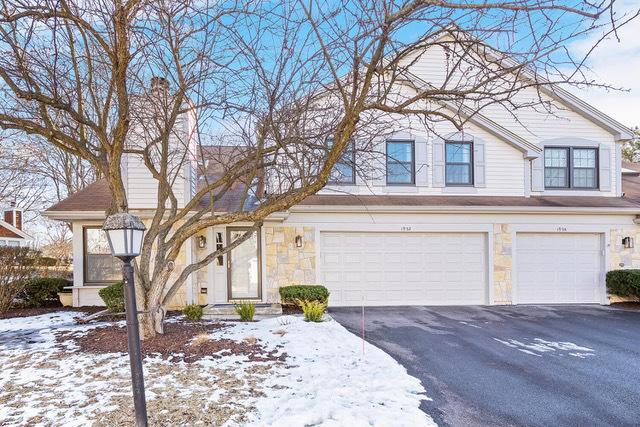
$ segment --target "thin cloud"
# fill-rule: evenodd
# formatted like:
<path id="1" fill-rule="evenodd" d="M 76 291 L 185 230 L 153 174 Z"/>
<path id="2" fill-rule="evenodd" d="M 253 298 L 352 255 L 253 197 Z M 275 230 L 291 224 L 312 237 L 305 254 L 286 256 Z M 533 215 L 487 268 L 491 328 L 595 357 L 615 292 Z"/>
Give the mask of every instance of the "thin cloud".
<path id="1" fill-rule="evenodd" d="M 590 71 L 589 76 L 598 82 L 625 89 L 624 91 L 610 90 L 591 88 L 575 91 L 577 95 L 617 120 L 630 127 L 640 126 L 640 71 L 640 19 L 637 18 L 620 29 L 618 33 L 619 41 L 613 34 L 603 41 L 589 57 L 588 64 Z M 578 55 L 583 54 L 599 39 L 599 35 L 594 34 L 593 36 L 576 42 L 571 46 L 571 50 Z M 638 3 L 634 0 L 623 2 L 618 13 L 631 13 L 638 8 Z"/>

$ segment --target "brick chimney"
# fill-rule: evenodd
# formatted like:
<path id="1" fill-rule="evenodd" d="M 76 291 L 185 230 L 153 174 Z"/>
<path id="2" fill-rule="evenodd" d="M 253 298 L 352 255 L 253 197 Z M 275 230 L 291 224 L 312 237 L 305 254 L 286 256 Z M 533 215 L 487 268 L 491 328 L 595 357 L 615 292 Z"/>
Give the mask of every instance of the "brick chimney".
<path id="1" fill-rule="evenodd" d="M 151 78 L 151 89 L 153 93 L 168 94 L 169 90 L 169 82 L 166 78 L 157 76 L 155 76 Z"/>
<path id="2" fill-rule="evenodd" d="M 9 224 L 14 225 L 14 214 L 13 210 L 5 210 L 4 213 L 4 221 Z"/>
<path id="3" fill-rule="evenodd" d="M 17 207 L 15 202 L 11 202 L 10 208 L 4 211 L 4 221 L 9 224 L 21 230 L 22 230 L 23 216 L 23 210 Z"/>

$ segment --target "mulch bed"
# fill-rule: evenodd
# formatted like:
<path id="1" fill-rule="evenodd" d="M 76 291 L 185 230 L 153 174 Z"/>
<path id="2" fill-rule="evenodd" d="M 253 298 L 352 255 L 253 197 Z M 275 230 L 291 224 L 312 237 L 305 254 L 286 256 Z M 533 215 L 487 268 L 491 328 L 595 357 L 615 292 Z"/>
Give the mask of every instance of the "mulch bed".
<path id="1" fill-rule="evenodd" d="M 255 340 L 248 339 L 241 342 L 225 339 L 212 339 L 205 335 L 214 330 L 224 328 L 229 326 L 219 323 L 197 322 L 190 323 L 183 322 L 165 323 L 164 334 L 158 334 L 153 338 L 142 341 L 142 350 L 143 356 L 159 356 L 166 360 L 179 361 L 190 363 L 206 357 L 218 358 L 234 355 L 243 355 L 250 361 L 286 361 L 286 353 L 278 354 L 278 349 L 268 352 Z M 126 328 L 113 325 L 105 327 L 90 330 L 81 334 L 72 332 L 58 334 L 57 339 L 59 343 L 71 340 L 79 347 L 80 351 L 95 354 L 128 352 Z"/>
<path id="2" fill-rule="evenodd" d="M 289 315 L 302 314 L 303 312 L 301 308 L 299 306 L 295 305 L 282 305 L 282 314 L 285 315 Z"/>
<path id="3" fill-rule="evenodd" d="M 616 308 L 628 310 L 640 310 L 640 302 L 620 302 L 616 303 L 613 303 L 609 306 Z"/>

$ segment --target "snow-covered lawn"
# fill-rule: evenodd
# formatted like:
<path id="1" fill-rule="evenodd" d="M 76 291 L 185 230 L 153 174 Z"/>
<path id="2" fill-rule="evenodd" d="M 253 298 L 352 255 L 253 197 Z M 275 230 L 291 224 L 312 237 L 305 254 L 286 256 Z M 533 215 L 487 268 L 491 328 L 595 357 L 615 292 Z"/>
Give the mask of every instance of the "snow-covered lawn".
<path id="1" fill-rule="evenodd" d="M 144 362 L 149 417 L 151 425 L 355 426 L 432 426 L 432 420 L 418 408 L 421 400 L 426 398 L 421 382 L 407 374 L 406 370 L 380 349 L 368 344 L 363 347 L 360 339 L 332 320 L 317 324 L 304 322 L 300 317 L 285 316 L 252 323 L 231 323 L 196 339 L 229 340 L 260 344 L 266 352 L 286 353 L 285 360 L 253 361 L 247 355 L 235 354 L 219 357 L 205 357 L 189 364 L 179 358 L 147 357 Z M 79 313 L 59 312 L 44 315 L 0 320 L 0 425 L 94 425 L 115 426 L 131 424 L 131 398 L 128 356 L 123 353 L 92 354 L 81 351 L 70 337 L 85 334 L 91 329 L 111 325 L 105 322 L 79 326 L 73 319 Z"/>

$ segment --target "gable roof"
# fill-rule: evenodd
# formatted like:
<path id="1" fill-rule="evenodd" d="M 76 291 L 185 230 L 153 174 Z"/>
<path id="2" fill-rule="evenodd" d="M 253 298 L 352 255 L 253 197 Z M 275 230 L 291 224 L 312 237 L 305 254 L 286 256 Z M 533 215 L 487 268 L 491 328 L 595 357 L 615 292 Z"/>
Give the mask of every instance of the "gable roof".
<path id="1" fill-rule="evenodd" d="M 576 113 L 581 115 L 604 129 L 613 135 L 615 141 L 628 141 L 634 138 L 634 132 L 628 127 L 556 84 L 552 84 L 549 80 L 537 73 L 531 67 L 525 67 L 523 70 L 523 77 L 529 79 L 542 83 L 538 87 L 542 93 L 558 101 Z M 475 51 L 480 55 L 484 55 L 493 61 L 503 63 L 505 67 L 511 68 L 520 65 L 516 60 L 510 57 L 503 57 L 499 58 L 494 48 L 478 38 L 455 26 L 450 28 L 446 28 L 432 40 L 439 41 L 452 36 L 452 32 L 458 33 L 480 45 L 487 49 L 482 52 Z M 420 78 L 412 74 L 412 78 Z"/>
<path id="2" fill-rule="evenodd" d="M 445 101 L 441 104 L 451 111 L 456 112 L 462 115 L 471 122 L 475 124 L 506 142 L 523 153 L 526 159 L 538 158 L 542 151 L 541 148 L 516 134 L 483 115 L 463 105 L 457 105 L 450 101 Z M 433 89 L 434 87 L 422 78 L 406 70 L 403 73 L 408 81 L 416 91 L 423 89 Z"/>
<path id="3" fill-rule="evenodd" d="M 0 219 L 0 239 L 5 238 L 13 238 L 27 240 L 31 240 L 31 236 L 23 231 L 4 221 Z"/>
<path id="4" fill-rule="evenodd" d="M 614 136 L 615 141 L 628 141 L 634 138 L 634 134 L 633 130 L 614 119 L 585 101 L 579 98 L 568 91 L 558 86 L 542 86 L 541 91 L 566 105 L 574 111 L 595 123 L 609 132 Z"/>
<path id="5" fill-rule="evenodd" d="M 111 195 L 108 187 L 108 183 L 106 179 L 99 179 L 83 189 L 71 195 L 59 202 L 55 204 L 44 212 L 82 211 L 105 211 L 110 207 L 111 201 Z"/>
<path id="6" fill-rule="evenodd" d="M 110 207 L 112 199 L 106 178 L 100 179 L 52 206 L 44 212 L 46 217 L 64 219 L 69 217 L 69 213 L 77 213 L 84 212 L 96 217 L 102 217 L 105 211 Z M 224 175 L 226 165 L 232 165 L 232 159 L 246 148 L 238 146 L 203 146 L 201 152 L 202 157 L 205 161 L 205 168 L 198 168 L 197 190 L 209 183 L 214 182 Z M 257 200 L 249 189 L 249 197 L 245 197 L 247 190 L 253 183 L 245 181 L 241 178 L 236 180 L 221 198 L 214 203 L 214 210 L 220 212 L 229 212 L 239 209 L 240 203 L 244 202 L 246 207 Z M 207 209 L 210 205 L 210 196 L 206 195 L 194 209 Z M 258 176 L 258 184 L 256 192 L 260 193 L 262 186 L 262 176 Z"/>

